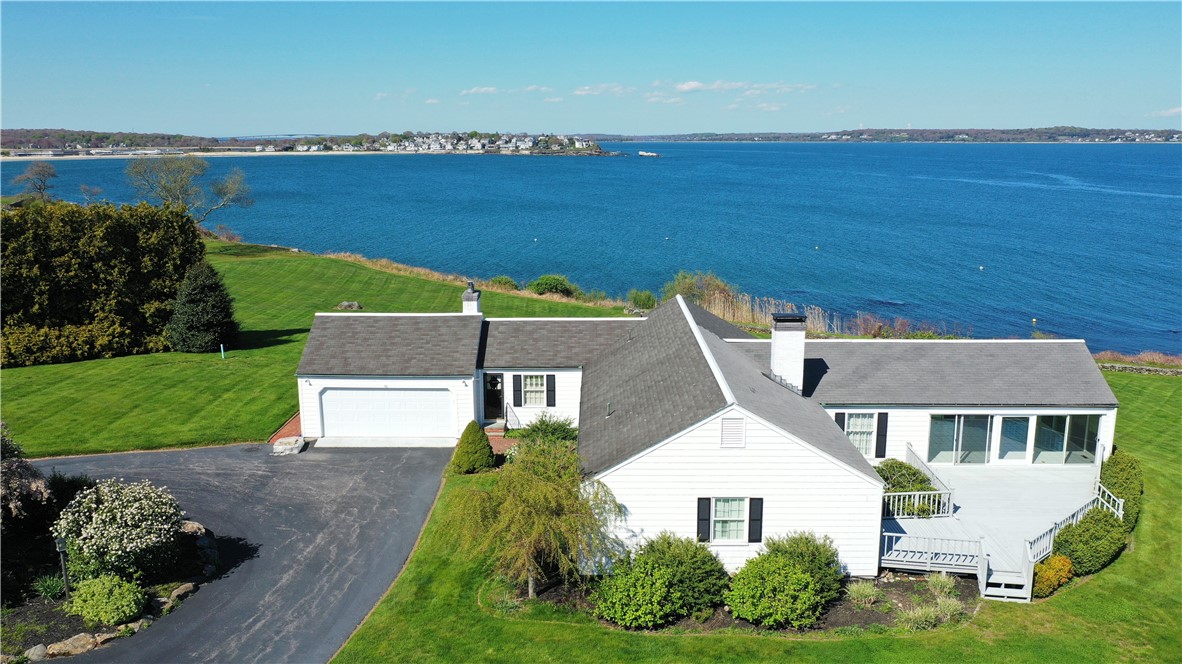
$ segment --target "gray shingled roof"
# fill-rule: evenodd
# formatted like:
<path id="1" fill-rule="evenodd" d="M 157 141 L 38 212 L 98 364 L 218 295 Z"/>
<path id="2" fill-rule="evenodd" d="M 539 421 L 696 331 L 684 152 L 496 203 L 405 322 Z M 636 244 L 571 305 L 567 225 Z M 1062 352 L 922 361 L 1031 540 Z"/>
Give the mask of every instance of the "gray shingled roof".
<path id="1" fill-rule="evenodd" d="M 648 320 L 632 329 L 628 340 L 597 359 L 584 372 L 580 419 L 579 450 L 588 473 L 601 472 L 643 451 L 730 405 L 707 361 L 707 353 L 716 362 L 723 380 L 734 396 L 735 403 L 875 481 L 880 481 L 877 474 L 821 407 L 765 376 L 763 370 L 734 347 L 701 324 L 714 316 L 704 311 L 689 309 L 692 317 L 688 319 L 675 299 L 654 310 Z M 704 350 L 693 333 L 695 323 L 705 343 Z M 729 335 L 727 328 L 712 326 Z"/>
<path id="2" fill-rule="evenodd" d="M 747 339 L 752 338 L 751 334 L 711 313 L 691 302 L 685 301 L 686 306 L 692 317 L 699 327 L 709 331 L 722 339 Z"/>
<path id="3" fill-rule="evenodd" d="M 602 471 L 647 449 L 725 407 L 727 403 L 678 303 L 670 300 L 653 311 L 646 320 L 632 328 L 620 344 L 598 358 L 584 369 L 581 394 L 579 449 L 586 470 L 591 473 Z"/>
<path id="4" fill-rule="evenodd" d="M 423 315 L 319 314 L 315 318 L 297 370 L 297 375 L 408 376 L 472 376 L 475 371 L 483 317 L 476 315 Z"/>
<path id="5" fill-rule="evenodd" d="M 816 403 L 800 395 L 766 375 L 770 372 L 768 366 L 756 364 L 737 347 L 762 344 L 729 344 L 708 332 L 703 332 L 703 338 L 739 406 L 877 482 L 882 481 L 872 466 L 848 439 L 829 414 Z"/>
<path id="6" fill-rule="evenodd" d="M 628 331 L 643 320 L 638 318 L 599 319 L 597 318 L 552 320 L 488 319 L 482 367 L 495 368 L 561 368 L 585 366 L 596 355 L 621 341 Z"/>
<path id="7" fill-rule="evenodd" d="M 1031 406 L 1117 406 L 1117 401 L 1083 341 L 1016 341 L 1012 342 L 934 341 L 815 341 L 806 342 L 805 394 L 821 404 L 832 405 Z"/>

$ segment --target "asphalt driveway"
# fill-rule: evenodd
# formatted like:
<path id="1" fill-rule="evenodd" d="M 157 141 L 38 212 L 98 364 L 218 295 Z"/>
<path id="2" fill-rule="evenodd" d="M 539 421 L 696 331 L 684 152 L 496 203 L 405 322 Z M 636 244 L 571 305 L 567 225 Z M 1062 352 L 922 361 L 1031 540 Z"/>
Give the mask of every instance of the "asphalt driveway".
<path id="1" fill-rule="evenodd" d="M 222 559 L 221 574 L 148 629 L 80 657 L 83 662 L 327 662 L 383 594 L 403 566 L 433 503 L 451 448 L 353 449 L 311 450 L 300 455 L 271 457 L 269 445 L 237 445 L 201 449 L 89 456 L 36 462 L 44 472 L 54 467 L 65 474 L 86 473 L 96 478 L 147 479 L 172 491 L 189 517 L 215 531 Z"/>

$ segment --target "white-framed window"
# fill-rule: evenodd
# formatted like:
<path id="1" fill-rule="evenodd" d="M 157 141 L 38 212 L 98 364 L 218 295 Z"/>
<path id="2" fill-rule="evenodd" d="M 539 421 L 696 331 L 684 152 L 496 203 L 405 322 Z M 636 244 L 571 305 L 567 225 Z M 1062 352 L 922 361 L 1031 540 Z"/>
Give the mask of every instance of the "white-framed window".
<path id="1" fill-rule="evenodd" d="M 747 535 L 747 498 L 713 498 L 713 504 L 711 530 L 711 541 L 746 541 Z"/>
<path id="2" fill-rule="evenodd" d="M 847 436 L 860 453 L 868 457 L 874 454 L 876 413 L 857 413 L 851 412 L 846 415 L 845 431 Z"/>
<path id="3" fill-rule="evenodd" d="M 529 407 L 541 407 L 546 405 L 546 384 L 544 375 L 525 375 L 522 377 L 523 399 L 523 405 Z"/>
<path id="4" fill-rule="evenodd" d="M 728 448 L 740 448 L 745 447 L 745 420 L 742 418 L 723 418 L 721 422 L 721 447 Z"/>

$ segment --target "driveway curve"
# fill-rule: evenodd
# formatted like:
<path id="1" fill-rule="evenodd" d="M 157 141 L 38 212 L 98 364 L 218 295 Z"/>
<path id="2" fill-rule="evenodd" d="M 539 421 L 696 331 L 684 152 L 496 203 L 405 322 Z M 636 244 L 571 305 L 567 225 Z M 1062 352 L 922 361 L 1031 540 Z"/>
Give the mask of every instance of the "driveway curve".
<path id="1" fill-rule="evenodd" d="M 97 479 L 113 477 L 134 481 L 146 479 L 169 488 L 189 516 L 215 532 L 223 560 L 220 575 L 142 633 L 80 656 L 77 661 L 90 663 L 235 662 L 326 662 L 366 616 L 401 570 L 433 503 L 452 449 L 431 448 L 310 450 L 300 455 L 273 457 L 269 445 L 233 445 L 224 447 L 51 459 L 35 462 L 45 473 L 54 468 L 65 474 L 85 473 Z"/>

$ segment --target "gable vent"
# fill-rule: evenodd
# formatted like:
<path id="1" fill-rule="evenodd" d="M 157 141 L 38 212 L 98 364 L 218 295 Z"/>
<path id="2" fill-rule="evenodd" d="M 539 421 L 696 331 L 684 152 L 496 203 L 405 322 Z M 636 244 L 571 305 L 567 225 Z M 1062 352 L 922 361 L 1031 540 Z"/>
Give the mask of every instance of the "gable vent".
<path id="1" fill-rule="evenodd" d="M 745 420 L 742 418 L 722 418 L 721 447 L 728 448 L 740 448 L 745 447 Z"/>

